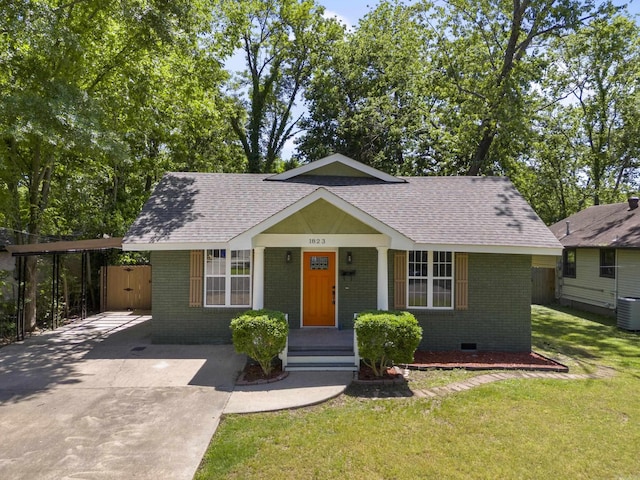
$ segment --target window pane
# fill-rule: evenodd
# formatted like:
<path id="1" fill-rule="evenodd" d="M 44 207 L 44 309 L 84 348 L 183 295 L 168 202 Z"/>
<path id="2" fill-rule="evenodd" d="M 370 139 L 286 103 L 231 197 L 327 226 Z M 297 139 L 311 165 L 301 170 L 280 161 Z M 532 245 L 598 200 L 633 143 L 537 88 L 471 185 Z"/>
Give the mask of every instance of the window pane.
<path id="1" fill-rule="evenodd" d="M 206 305 L 225 305 L 225 277 L 208 277 L 206 280 Z"/>
<path id="2" fill-rule="evenodd" d="M 452 280 L 434 280 L 433 287 L 433 307 L 452 307 Z"/>
<path id="3" fill-rule="evenodd" d="M 409 306 L 418 307 L 427 307 L 427 293 L 428 281 L 420 279 L 409 279 L 408 285 L 409 301 Z"/>
<path id="4" fill-rule="evenodd" d="M 433 253 L 434 264 L 433 269 L 433 273 L 434 277 L 452 277 L 452 253 L 443 251 L 437 251 Z"/>
<path id="5" fill-rule="evenodd" d="M 428 277 L 428 252 L 424 251 L 409 251 L 409 277 Z"/>
<path id="6" fill-rule="evenodd" d="M 226 251 L 223 249 L 215 249 L 211 250 L 206 250 L 206 275 L 224 275 L 226 266 Z"/>
<path id="7" fill-rule="evenodd" d="M 600 249 L 600 276 L 608 278 L 615 278 L 615 249 Z"/>
<path id="8" fill-rule="evenodd" d="M 251 261 L 251 250 L 240 250 L 238 251 L 231 251 L 231 275 L 250 275 Z"/>
<path id="9" fill-rule="evenodd" d="M 563 276 L 572 278 L 576 278 L 576 253 L 575 249 L 565 249 L 563 252 Z"/>
<path id="10" fill-rule="evenodd" d="M 310 256 L 310 270 L 328 270 L 329 266 L 329 258 L 326 256 Z"/>
<path id="11" fill-rule="evenodd" d="M 250 277 L 232 277 L 231 280 L 231 305 L 242 305 L 246 306 L 250 305 Z"/>

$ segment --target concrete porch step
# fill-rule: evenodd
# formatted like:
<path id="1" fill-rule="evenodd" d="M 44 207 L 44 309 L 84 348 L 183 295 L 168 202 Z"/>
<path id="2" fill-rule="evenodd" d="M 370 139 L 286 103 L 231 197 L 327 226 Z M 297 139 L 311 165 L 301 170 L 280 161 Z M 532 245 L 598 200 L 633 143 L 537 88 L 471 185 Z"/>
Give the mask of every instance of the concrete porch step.
<path id="1" fill-rule="evenodd" d="M 288 360 L 288 364 L 304 363 L 307 364 L 340 363 L 348 363 L 355 364 L 355 355 L 320 355 L 306 354 L 304 355 L 290 354 L 287 356 Z"/>
<path id="2" fill-rule="evenodd" d="M 323 363 L 289 363 L 286 368 L 287 371 L 358 371 L 357 367 L 352 363 L 346 362 L 327 362 Z"/>
<path id="3" fill-rule="evenodd" d="M 354 354 L 353 348 L 341 347 L 326 347 L 304 348 L 295 348 L 289 347 L 288 352 L 288 356 L 353 356 Z"/>
<path id="4" fill-rule="evenodd" d="M 289 331 L 288 347 L 283 359 L 285 363 L 285 370 L 290 371 L 357 371 L 356 358 L 353 342 L 353 332 L 348 330 L 326 329 L 313 329 L 307 330 Z"/>
<path id="5" fill-rule="evenodd" d="M 289 371 L 357 371 L 355 356 L 352 351 L 337 352 L 315 350 L 317 351 L 289 352 L 287 359 L 287 365 L 285 369 Z"/>

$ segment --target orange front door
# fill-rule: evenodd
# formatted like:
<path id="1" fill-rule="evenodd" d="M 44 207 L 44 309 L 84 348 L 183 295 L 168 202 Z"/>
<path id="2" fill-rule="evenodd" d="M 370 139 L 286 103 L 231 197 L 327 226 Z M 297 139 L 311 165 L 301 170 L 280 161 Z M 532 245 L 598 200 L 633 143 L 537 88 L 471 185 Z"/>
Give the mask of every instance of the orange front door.
<path id="1" fill-rule="evenodd" d="M 304 252 L 303 281 L 303 326 L 335 327 L 335 271 L 335 252 Z"/>

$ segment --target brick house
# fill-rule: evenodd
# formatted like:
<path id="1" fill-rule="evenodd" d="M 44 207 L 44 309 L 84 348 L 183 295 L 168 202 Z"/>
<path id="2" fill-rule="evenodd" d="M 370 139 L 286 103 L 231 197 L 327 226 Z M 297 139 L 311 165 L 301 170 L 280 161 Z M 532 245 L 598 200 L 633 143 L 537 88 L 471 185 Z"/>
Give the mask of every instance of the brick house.
<path id="1" fill-rule="evenodd" d="M 230 341 L 229 320 L 246 309 L 270 308 L 287 313 L 291 330 L 331 329 L 347 331 L 353 328 L 354 315 L 365 310 L 410 310 L 425 329 L 421 349 L 436 350 L 531 351 L 530 305 L 532 256 L 560 256 L 562 246 L 507 179 L 496 177 L 395 177 L 337 154 L 280 174 L 169 173 L 164 176 L 123 240 L 123 250 L 150 251 L 153 270 L 153 338 L 159 343 L 221 343 Z"/>

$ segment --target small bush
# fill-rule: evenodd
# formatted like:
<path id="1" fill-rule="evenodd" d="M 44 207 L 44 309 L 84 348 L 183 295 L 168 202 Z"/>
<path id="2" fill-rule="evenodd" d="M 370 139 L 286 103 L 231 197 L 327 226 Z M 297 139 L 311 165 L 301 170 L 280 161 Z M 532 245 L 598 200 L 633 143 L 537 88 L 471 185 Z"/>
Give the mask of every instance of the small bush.
<path id="1" fill-rule="evenodd" d="M 16 328 L 15 323 L 7 321 L 0 320 L 0 343 L 13 341 L 16 337 Z"/>
<path id="2" fill-rule="evenodd" d="M 355 322 L 354 327 L 357 333 L 357 340 L 359 352 L 363 362 L 372 369 L 376 376 L 382 376 L 386 369 L 396 363 L 409 363 L 413 361 L 413 356 L 422 338 L 422 329 L 413 315 L 408 312 L 394 312 L 378 311 L 359 315 Z"/>
<path id="3" fill-rule="evenodd" d="M 238 353 L 244 353 L 258 362 L 266 377 L 272 372 L 272 359 L 285 348 L 288 334 L 288 325 L 285 315 L 281 312 L 262 310 L 252 310 L 244 313 L 232 320 L 230 325 L 234 347 Z"/>
<path id="4" fill-rule="evenodd" d="M 15 308 L 14 302 L 2 301 L 2 279 L 0 276 L 0 344 L 14 341 L 16 338 Z"/>

